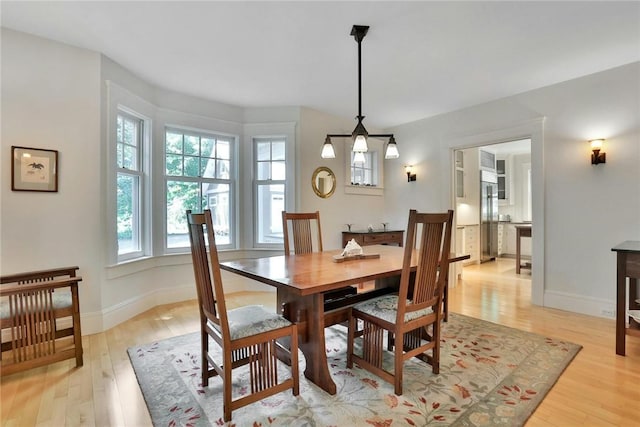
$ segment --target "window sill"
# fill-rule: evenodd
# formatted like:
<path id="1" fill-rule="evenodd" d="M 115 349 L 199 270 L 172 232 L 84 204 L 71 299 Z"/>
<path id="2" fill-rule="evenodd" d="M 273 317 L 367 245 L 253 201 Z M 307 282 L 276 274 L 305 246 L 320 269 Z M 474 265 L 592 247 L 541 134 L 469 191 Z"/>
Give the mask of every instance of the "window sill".
<path id="1" fill-rule="evenodd" d="M 345 193 L 348 194 L 364 195 L 377 196 L 384 196 L 384 188 L 379 186 L 367 186 L 349 185 L 345 185 Z"/>
<path id="2" fill-rule="evenodd" d="M 108 266 L 106 269 L 106 276 L 108 280 L 114 279 L 138 273 L 155 268 L 172 266 L 189 265 L 192 263 L 191 252 L 183 252 L 158 256 L 151 256 L 143 257 Z M 218 250 L 220 261 L 226 261 L 245 258 L 259 258 L 267 256 L 282 255 L 282 249 L 259 249 L 240 249 Z"/>

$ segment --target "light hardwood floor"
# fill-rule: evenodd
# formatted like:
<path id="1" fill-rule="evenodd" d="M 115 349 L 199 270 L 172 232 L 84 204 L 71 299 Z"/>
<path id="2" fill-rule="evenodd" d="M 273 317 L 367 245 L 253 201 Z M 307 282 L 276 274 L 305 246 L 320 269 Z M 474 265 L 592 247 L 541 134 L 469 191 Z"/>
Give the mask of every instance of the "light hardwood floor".
<path id="1" fill-rule="evenodd" d="M 517 328 L 582 344 L 583 348 L 529 420 L 526 426 L 640 426 L 640 338 L 627 336 L 627 357 L 615 356 L 615 321 L 530 305 L 530 280 L 526 273 L 516 277 L 513 260 L 500 260 L 494 263 L 465 267 L 463 277 L 450 292 L 450 310 L 456 312 Z M 84 366 L 76 370 L 73 359 L 1 378 L 0 424 L 5 427 L 16 426 L 151 426 L 151 421 L 126 352 L 128 347 L 194 331 L 199 327 L 196 301 L 190 301 L 156 307 L 104 333 L 82 337 L 85 353 Z M 228 304 L 233 307 L 256 302 L 275 306 L 273 293 L 239 293 L 230 298 Z"/>

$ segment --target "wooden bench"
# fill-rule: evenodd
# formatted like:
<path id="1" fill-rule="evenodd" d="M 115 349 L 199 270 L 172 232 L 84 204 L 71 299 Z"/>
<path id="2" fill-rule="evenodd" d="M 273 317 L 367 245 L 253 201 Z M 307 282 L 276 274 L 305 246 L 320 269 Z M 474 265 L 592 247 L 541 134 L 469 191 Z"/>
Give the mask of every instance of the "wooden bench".
<path id="1" fill-rule="evenodd" d="M 13 274 L 0 277 L 0 312 L 1 346 L 0 370 L 2 376 L 75 357 L 77 367 L 83 366 L 83 357 L 78 294 L 78 283 L 83 279 L 77 274 L 78 266 Z"/>

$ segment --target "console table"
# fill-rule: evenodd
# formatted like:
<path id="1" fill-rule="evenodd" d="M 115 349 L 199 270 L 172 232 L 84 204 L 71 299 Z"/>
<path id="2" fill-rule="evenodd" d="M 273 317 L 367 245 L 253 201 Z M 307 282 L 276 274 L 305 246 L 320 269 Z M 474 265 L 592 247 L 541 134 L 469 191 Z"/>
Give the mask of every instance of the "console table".
<path id="1" fill-rule="evenodd" d="M 383 244 L 394 244 L 403 247 L 403 238 L 404 230 L 394 230 L 392 231 L 352 231 L 342 232 L 342 248 L 346 246 L 347 242 L 353 239 L 361 246 Z"/>
<path id="2" fill-rule="evenodd" d="M 640 299 L 638 299 L 638 279 L 640 279 L 640 241 L 626 241 L 612 248 L 612 251 L 617 252 L 617 274 L 616 319 L 616 354 L 625 356 L 625 335 L 631 335 L 640 337 L 640 324 L 632 318 L 627 319 L 626 307 L 627 293 L 627 277 L 629 284 L 629 310 L 640 310 Z M 629 327 L 625 326 L 628 319 Z"/>

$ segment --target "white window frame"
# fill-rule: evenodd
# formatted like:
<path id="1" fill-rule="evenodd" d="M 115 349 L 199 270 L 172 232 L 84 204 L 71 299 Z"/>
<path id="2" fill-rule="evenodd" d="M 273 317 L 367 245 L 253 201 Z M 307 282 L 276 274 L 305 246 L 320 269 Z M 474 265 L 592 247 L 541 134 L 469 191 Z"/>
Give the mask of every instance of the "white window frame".
<path id="1" fill-rule="evenodd" d="M 245 233 L 243 237 L 244 247 L 258 249 L 271 249 L 282 250 L 284 243 L 257 243 L 257 219 L 258 211 L 256 203 L 257 198 L 255 144 L 256 139 L 282 138 L 285 142 L 285 163 L 286 167 L 285 192 L 285 210 L 294 212 L 297 208 L 296 194 L 296 159 L 295 155 L 296 139 L 296 122 L 283 122 L 281 123 L 251 123 L 243 125 L 244 131 L 245 150 L 244 155 L 245 165 L 251 165 L 251 174 L 250 179 L 245 179 L 243 187 L 245 193 L 243 201 L 245 205 L 250 208 L 244 211 L 252 214 L 246 214 L 242 217 Z"/>
<path id="2" fill-rule="evenodd" d="M 283 186 L 282 196 L 284 200 L 283 206 L 286 206 L 287 198 L 287 181 L 289 178 L 286 172 L 286 164 L 287 160 L 286 151 L 287 142 L 285 136 L 278 136 L 264 137 L 253 137 L 252 145 L 254 156 L 253 168 L 254 184 L 253 198 L 254 202 L 254 243 L 255 247 L 267 247 L 282 246 L 283 242 L 268 243 L 266 242 L 257 242 L 260 234 L 259 226 L 261 222 L 258 212 L 259 203 L 260 187 L 264 186 L 279 185 Z M 285 147 L 285 179 L 273 179 L 273 167 L 270 167 L 270 174 L 268 179 L 258 179 L 258 167 L 259 163 L 272 163 L 282 161 L 273 159 L 273 151 L 271 150 L 268 162 L 257 159 L 257 147 L 259 143 L 268 143 L 272 144 L 275 143 L 283 142 Z M 271 225 L 275 221 L 281 224 L 281 215 L 275 214 L 271 216 Z"/>
<path id="3" fill-rule="evenodd" d="M 353 194 L 377 196 L 384 196 L 384 156 L 383 154 L 384 142 L 378 139 L 368 138 L 368 151 L 373 159 L 372 172 L 373 181 L 377 184 L 374 186 L 352 185 L 352 150 L 353 142 L 344 143 L 345 151 L 345 177 L 348 177 L 345 181 L 345 193 L 349 194 Z"/>
<path id="4" fill-rule="evenodd" d="M 217 248 L 220 250 L 236 249 L 238 239 L 237 234 L 236 219 L 237 193 L 236 189 L 237 185 L 237 173 L 236 173 L 238 161 L 237 147 L 238 136 L 216 131 L 175 125 L 166 124 L 163 131 L 162 166 L 162 174 L 164 178 L 162 187 L 163 201 L 162 211 L 163 223 L 163 250 L 165 254 L 183 253 L 189 250 L 189 245 L 168 248 L 167 190 L 169 181 L 179 181 L 187 183 L 199 183 L 200 190 L 203 183 L 220 184 L 225 184 L 229 185 L 229 235 L 230 239 L 229 243 L 224 244 L 216 242 Z M 181 133 L 185 135 L 216 139 L 222 139 L 228 141 L 230 145 L 229 150 L 230 157 L 229 162 L 229 179 L 180 176 L 166 175 L 166 163 L 167 159 L 166 144 L 166 138 L 167 132 Z M 196 211 L 202 211 L 202 206 L 200 206 Z"/>
<path id="5" fill-rule="evenodd" d="M 110 81 L 106 81 L 107 93 L 107 132 L 106 136 L 107 144 L 107 190 L 106 194 L 107 250 L 107 262 L 110 266 L 126 263 L 151 256 L 152 248 L 151 188 L 150 184 L 152 171 L 152 150 L 151 146 L 153 123 L 152 118 L 154 110 L 153 106 L 142 99 Z M 120 113 L 141 120 L 142 124 L 140 165 L 139 180 L 139 208 L 140 250 L 119 255 L 118 250 L 117 221 L 117 182 L 119 169 L 117 159 L 117 118 Z"/>
<path id="6" fill-rule="evenodd" d="M 117 120 L 121 117 L 125 120 L 136 122 L 137 132 L 136 138 L 138 143 L 132 148 L 136 151 L 136 159 L 133 169 L 118 166 L 120 159 L 116 158 L 116 189 L 119 176 L 126 176 L 138 181 L 132 190 L 133 196 L 134 212 L 133 229 L 134 241 L 137 241 L 137 249 L 132 251 L 120 253 L 120 241 L 117 237 L 118 245 L 118 262 L 139 258 L 145 255 L 145 238 L 144 225 L 147 221 L 147 209 L 145 209 L 144 197 L 146 187 L 145 172 L 144 166 L 146 153 L 145 145 L 145 134 L 148 134 L 147 129 L 150 123 L 134 113 L 129 111 L 123 107 L 119 107 L 116 119 L 116 149 L 121 142 L 117 137 Z M 118 208 L 116 199 L 116 210 Z"/>

